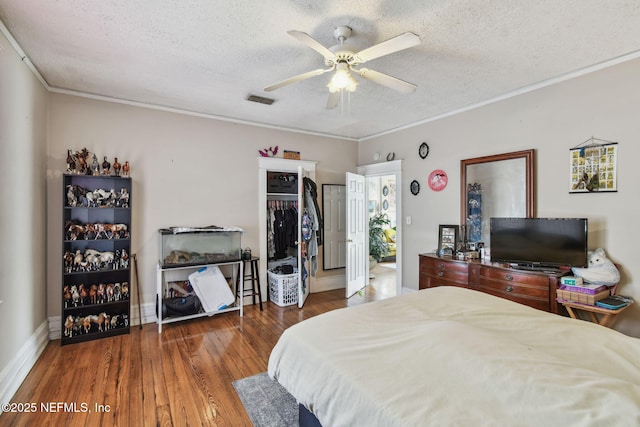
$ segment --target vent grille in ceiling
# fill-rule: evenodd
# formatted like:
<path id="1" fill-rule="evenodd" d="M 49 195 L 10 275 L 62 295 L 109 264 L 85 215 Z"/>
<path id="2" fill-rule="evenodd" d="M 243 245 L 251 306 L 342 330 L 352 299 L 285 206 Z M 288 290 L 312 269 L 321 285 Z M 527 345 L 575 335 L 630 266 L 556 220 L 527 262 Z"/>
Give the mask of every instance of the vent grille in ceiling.
<path id="1" fill-rule="evenodd" d="M 274 103 L 275 99 L 263 97 L 255 95 L 249 95 L 246 99 L 249 101 L 263 104 L 270 105 Z"/>

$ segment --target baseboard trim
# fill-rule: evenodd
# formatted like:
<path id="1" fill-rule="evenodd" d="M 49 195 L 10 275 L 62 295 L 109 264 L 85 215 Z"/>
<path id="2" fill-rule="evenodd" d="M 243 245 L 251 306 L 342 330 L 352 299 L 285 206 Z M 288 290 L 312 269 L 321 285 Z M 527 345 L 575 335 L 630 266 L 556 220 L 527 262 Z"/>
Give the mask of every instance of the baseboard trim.
<path id="1" fill-rule="evenodd" d="M 132 327 L 133 325 L 137 326 L 141 324 L 156 323 L 157 319 L 156 307 L 155 303 L 145 303 L 141 305 L 141 312 L 142 318 L 141 320 L 138 311 L 138 306 L 132 306 L 131 319 L 132 317 Z"/>
<path id="2" fill-rule="evenodd" d="M 61 320 L 61 316 L 54 316 L 48 318 L 48 337 L 49 341 L 59 339 L 61 338 L 61 331 L 62 325 Z"/>
<path id="3" fill-rule="evenodd" d="M 40 356 L 48 343 L 48 328 L 47 321 L 44 321 L 16 354 L 12 361 L 0 372 L 0 402 L 10 402 L 17 391 Z M 0 407 L 0 414 L 3 412 Z"/>

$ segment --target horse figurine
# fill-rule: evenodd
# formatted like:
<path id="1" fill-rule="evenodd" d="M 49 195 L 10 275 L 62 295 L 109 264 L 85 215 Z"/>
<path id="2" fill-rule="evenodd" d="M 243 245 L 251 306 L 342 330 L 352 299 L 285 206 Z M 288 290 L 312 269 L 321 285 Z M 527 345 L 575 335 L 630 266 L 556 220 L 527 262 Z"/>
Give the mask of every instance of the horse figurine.
<path id="1" fill-rule="evenodd" d="M 76 171 L 76 163 L 73 155 L 70 149 L 68 149 L 67 160 L 66 158 L 67 168 L 67 173 L 75 173 Z"/>
<path id="2" fill-rule="evenodd" d="M 114 159 L 113 168 L 114 172 L 114 176 L 119 177 L 120 175 L 121 165 L 118 161 L 118 159 L 116 156 Z"/>
<path id="3" fill-rule="evenodd" d="M 108 175 L 110 174 L 111 164 L 107 159 L 107 156 L 104 156 L 104 160 L 102 164 L 102 168 L 103 168 L 102 172 L 104 175 Z"/>
<path id="4" fill-rule="evenodd" d="M 100 166 L 98 162 L 97 157 L 95 154 L 92 154 L 92 166 L 91 164 L 92 175 L 99 175 L 100 173 Z"/>

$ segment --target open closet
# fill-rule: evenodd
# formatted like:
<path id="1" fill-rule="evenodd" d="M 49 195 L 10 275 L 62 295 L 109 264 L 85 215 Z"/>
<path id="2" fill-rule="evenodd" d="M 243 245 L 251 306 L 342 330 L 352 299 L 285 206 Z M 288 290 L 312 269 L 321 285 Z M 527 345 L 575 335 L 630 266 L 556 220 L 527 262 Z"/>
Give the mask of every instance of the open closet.
<path id="1" fill-rule="evenodd" d="M 273 158 L 259 158 L 259 223 L 260 245 L 260 281 L 266 289 L 262 289 L 262 295 L 269 295 L 270 300 L 280 306 L 297 304 L 301 308 L 310 292 L 311 280 L 315 275 L 318 263 L 318 241 L 321 228 L 320 212 L 310 198 L 305 196 L 305 184 L 315 183 L 316 162 Z"/>

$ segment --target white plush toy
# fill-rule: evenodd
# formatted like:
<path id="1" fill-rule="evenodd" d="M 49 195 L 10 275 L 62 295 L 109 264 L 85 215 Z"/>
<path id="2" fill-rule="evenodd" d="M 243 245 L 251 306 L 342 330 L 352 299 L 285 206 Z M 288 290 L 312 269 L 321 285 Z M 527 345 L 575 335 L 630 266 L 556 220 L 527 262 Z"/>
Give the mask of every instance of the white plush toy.
<path id="1" fill-rule="evenodd" d="M 589 251 L 588 258 L 588 268 L 584 268 L 572 267 L 573 274 L 578 277 L 582 277 L 585 282 L 594 284 L 612 286 L 618 283 L 620 279 L 620 273 L 612 261 L 607 258 L 605 252 L 602 248 L 599 248 L 594 251 Z"/>

